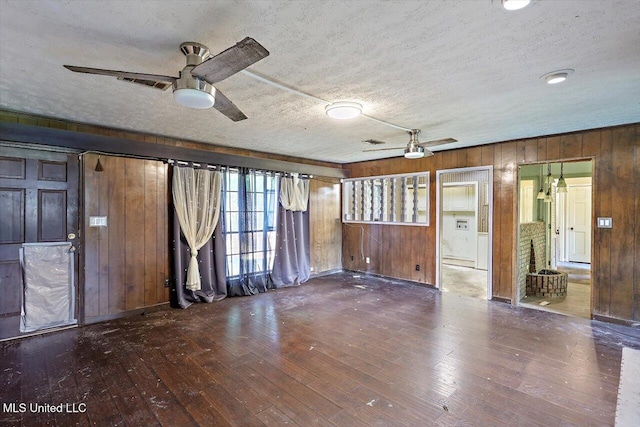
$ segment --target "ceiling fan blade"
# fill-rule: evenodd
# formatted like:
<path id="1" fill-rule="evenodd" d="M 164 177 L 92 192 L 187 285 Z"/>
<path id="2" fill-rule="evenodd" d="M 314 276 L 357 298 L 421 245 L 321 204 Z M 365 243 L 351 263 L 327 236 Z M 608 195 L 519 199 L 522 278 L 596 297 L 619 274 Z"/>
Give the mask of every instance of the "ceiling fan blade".
<path id="1" fill-rule="evenodd" d="M 247 119 L 247 116 L 239 110 L 237 106 L 224 95 L 223 93 L 216 89 L 215 98 L 215 102 L 213 107 L 233 121 L 235 122 Z"/>
<path id="2" fill-rule="evenodd" d="M 90 74 L 103 75 L 116 77 L 121 80 L 142 84 L 146 86 L 153 87 L 164 90 L 170 87 L 176 79 L 175 77 L 159 75 L 140 73 L 112 70 L 64 65 L 64 67 L 74 72 Z"/>
<path id="3" fill-rule="evenodd" d="M 407 147 L 405 146 L 401 147 L 384 148 L 376 149 L 371 149 L 363 150 L 363 152 L 371 152 L 380 151 L 395 150 L 404 149 Z"/>
<path id="4" fill-rule="evenodd" d="M 446 139 L 442 139 L 429 141 L 417 143 L 416 145 L 424 147 L 431 146 L 436 146 L 445 144 L 450 143 L 457 142 L 457 140 L 452 138 L 444 138 Z"/>
<path id="5" fill-rule="evenodd" d="M 252 38 L 247 37 L 235 45 L 212 57 L 193 68 L 191 72 L 193 76 L 200 78 L 211 84 L 214 84 L 225 79 L 255 63 L 269 55 L 269 53 L 265 48 Z"/>

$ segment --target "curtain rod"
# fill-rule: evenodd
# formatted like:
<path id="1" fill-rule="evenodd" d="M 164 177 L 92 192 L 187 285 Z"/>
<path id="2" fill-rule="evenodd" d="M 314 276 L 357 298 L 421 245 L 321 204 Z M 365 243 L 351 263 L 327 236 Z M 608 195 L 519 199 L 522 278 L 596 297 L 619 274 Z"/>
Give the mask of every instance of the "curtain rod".
<path id="1" fill-rule="evenodd" d="M 189 166 L 205 168 L 212 169 L 218 169 L 239 170 L 240 168 L 232 166 L 216 165 L 207 164 L 195 162 L 176 160 L 172 159 L 168 159 L 164 162 L 176 166 Z M 289 176 L 297 176 L 301 178 L 307 178 L 312 179 L 314 176 L 310 174 L 306 174 L 295 172 L 277 171 L 273 171 L 261 169 L 251 168 L 246 168 L 252 171 L 258 171 L 267 172 L 275 175 L 284 177 Z"/>

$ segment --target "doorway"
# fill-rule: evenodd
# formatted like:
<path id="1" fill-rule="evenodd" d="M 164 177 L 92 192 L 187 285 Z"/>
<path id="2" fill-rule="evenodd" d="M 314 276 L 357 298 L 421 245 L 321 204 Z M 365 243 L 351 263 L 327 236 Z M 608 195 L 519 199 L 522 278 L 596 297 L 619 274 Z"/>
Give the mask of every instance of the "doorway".
<path id="1" fill-rule="evenodd" d="M 592 173 L 592 160 L 523 165 L 519 167 L 518 243 L 516 300 L 523 306 L 585 318 L 591 318 L 591 277 Z"/>
<path id="2" fill-rule="evenodd" d="M 436 172 L 436 228 L 437 250 L 436 287 L 442 291 L 484 299 L 492 299 L 491 265 L 492 189 L 492 167 L 482 167 L 441 170 Z"/>
<path id="3" fill-rule="evenodd" d="M 78 239 L 78 197 L 79 163 L 77 154 L 0 145 L 0 340 L 21 336 L 36 331 L 75 324 L 77 317 L 77 290 L 78 276 L 76 247 Z M 25 283 L 33 285 L 25 287 Z"/>

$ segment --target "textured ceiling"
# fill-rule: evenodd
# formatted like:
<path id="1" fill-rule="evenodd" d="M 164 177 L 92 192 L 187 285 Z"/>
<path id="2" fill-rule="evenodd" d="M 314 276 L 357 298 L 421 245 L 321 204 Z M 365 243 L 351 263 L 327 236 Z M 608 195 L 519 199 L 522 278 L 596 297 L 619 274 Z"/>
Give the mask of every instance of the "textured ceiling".
<path id="1" fill-rule="evenodd" d="M 387 141 L 382 147 L 405 145 L 409 137 L 401 131 L 363 118 L 346 121 L 330 120 L 324 113 L 324 105 L 274 88 L 240 73 L 216 84 L 250 119 L 235 123 L 213 110 L 190 110 L 175 103 L 170 93 L 104 77 L 72 73 L 61 66 L 65 64 L 176 76 L 185 63 L 178 44 L 186 40 L 204 43 L 215 54 L 249 35 L 269 49 L 271 55 L 248 69 L 329 101 L 350 100 L 362 103 L 366 114 L 405 127 L 422 129 L 421 140 L 455 137 L 460 142 L 433 149 L 445 149 L 640 121 L 640 9 L 638 0 L 567 1 L 533 0 L 529 7 L 513 13 L 503 9 L 499 0 L 455 1 L 114 1 L 0 1 L 0 108 L 71 120 L 243 148 L 341 163 L 401 155 L 403 150 L 367 153 L 361 151 L 372 147 L 362 141 L 370 138 Z M 564 67 L 577 70 L 560 85 L 545 85 L 539 76 Z"/>

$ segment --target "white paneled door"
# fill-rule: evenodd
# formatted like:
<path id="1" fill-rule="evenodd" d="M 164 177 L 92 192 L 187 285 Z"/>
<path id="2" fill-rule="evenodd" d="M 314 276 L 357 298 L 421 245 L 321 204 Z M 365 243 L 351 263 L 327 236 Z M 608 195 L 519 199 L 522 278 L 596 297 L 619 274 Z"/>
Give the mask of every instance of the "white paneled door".
<path id="1" fill-rule="evenodd" d="M 569 248 L 569 261 L 576 262 L 590 263 L 591 253 L 591 199 L 592 189 L 591 185 L 568 186 L 568 218 Z"/>

